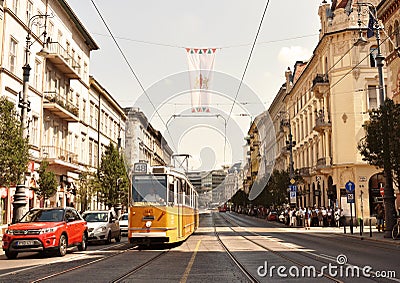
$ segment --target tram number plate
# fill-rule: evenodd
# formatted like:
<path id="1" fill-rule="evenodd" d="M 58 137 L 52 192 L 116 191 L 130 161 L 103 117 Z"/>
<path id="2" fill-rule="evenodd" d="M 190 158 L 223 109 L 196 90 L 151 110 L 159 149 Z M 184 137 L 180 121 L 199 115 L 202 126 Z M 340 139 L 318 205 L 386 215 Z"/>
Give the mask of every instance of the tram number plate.
<path id="1" fill-rule="evenodd" d="M 34 241 L 32 240 L 21 240 L 17 242 L 16 245 L 19 246 L 27 246 L 34 245 Z"/>

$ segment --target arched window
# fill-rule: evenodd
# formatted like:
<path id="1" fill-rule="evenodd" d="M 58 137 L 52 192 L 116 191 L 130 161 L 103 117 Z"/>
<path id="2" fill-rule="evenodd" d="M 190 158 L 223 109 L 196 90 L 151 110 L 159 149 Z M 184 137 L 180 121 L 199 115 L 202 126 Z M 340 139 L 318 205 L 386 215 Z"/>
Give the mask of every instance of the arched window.
<path id="1" fill-rule="evenodd" d="M 394 50 L 393 46 L 392 41 L 394 38 L 393 33 L 392 35 L 393 31 L 393 27 L 391 26 L 390 25 L 388 32 L 389 36 L 391 40 L 389 40 L 389 51 L 390 53 L 393 52 L 393 48 Z"/>
<path id="2" fill-rule="evenodd" d="M 370 47 L 370 65 L 371 67 L 375 67 L 377 66 L 376 62 L 376 58 L 378 50 L 377 46 L 375 45 Z"/>
<path id="3" fill-rule="evenodd" d="M 399 23 L 396 19 L 394 26 L 394 30 L 395 42 L 397 48 L 400 44 L 400 40 L 399 27 Z"/>

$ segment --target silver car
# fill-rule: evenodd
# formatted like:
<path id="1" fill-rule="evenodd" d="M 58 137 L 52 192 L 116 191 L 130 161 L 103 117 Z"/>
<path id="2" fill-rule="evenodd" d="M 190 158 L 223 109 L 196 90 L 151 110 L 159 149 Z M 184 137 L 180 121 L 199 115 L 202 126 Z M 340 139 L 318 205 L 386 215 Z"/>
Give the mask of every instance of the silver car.
<path id="1" fill-rule="evenodd" d="M 121 233 L 118 219 L 115 211 L 110 210 L 110 211 L 106 210 L 104 211 L 88 211 L 84 212 L 82 216 L 86 220 L 88 228 L 88 241 L 103 241 L 107 244 L 111 243 L 111 240 L 114 238 L 116 242 L 121 242 Z"/>
<path id="2" fill-rule="evenodd" d="M 120 228 L 122 236 L 123 235 L 127 235 L 128 233 L 128 213 L 125 213 L 121 215 L 119 219 Z"/>

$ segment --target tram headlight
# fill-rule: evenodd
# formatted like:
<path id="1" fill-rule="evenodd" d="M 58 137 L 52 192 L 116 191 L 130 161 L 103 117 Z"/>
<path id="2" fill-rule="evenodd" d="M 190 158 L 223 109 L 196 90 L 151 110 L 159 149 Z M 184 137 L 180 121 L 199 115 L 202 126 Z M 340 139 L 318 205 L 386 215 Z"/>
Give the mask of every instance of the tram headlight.
<path id="1" fill-rule="evenodd" d="M 145 225 L 147 228 L 150 228 L 152 224 L 152 221 L 147 221 Z"/>

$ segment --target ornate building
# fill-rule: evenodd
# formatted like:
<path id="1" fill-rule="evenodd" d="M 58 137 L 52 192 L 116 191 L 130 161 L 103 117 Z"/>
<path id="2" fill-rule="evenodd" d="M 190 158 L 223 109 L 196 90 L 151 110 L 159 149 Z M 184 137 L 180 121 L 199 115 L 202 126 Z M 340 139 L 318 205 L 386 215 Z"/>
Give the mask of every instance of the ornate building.
<path id="1" fill-rule="evenodd" d="M 321 24 L 319 41 L 309 62 L 296 62 L 293 71 L 285 71 L 286 84 L 282 87 L 269 110 L 275 124 L 277 139 L 277 154 L 276 165 L 280 168 L 289 166 L 289 155 L 286 151 L 285 144 L 286 138 L 281 137 L 278 130 L 280 126 L 279 118 L 275 118 L 282 110 L 289 114 L 290 130 L 296 143 L 293 148 L 293 155 L 295 172 L 303 177 L 302 183 L 298 184 L 297 205 L 304 206 L 327 206 L 343 208 L 346 215 L 350 215 L 350 207 L 346 199 L 345 184 L 349 181 L 355 182 L 355 217 L 365 217 L 374 214 L 374 205 L 381 200 L 378 189 L 384 179 L 380 176 L 380 170 L 364 162 L 357 149 L 357 144 L 364 135 L 363 124 L 369 119 L 368 110 L 376 107 L 380 104 L 378 92 L 378 74 L 375 61 L 376 47 L 374 40 L 370 39 L 366 46 L 354 46 L 359 36 L 359 31 L 357 7 L 352 1 L 342 0 L 329 4 L 325 1 L 318 7 Z M 368 23 L 368 14 L 361 18 L 362 23 Z M 360 26 L 365 35 L 367 26 Z"/>

